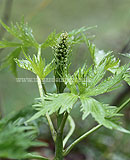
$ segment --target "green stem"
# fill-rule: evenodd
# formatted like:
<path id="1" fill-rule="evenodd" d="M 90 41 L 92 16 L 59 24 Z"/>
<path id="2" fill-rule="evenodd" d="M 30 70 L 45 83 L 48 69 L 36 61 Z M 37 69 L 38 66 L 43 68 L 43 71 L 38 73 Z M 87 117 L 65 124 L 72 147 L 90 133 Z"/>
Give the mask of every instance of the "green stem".
<path id="1" fill-rule="evenodd" d="M 62 125 L 63 113 L 62 115 L 58 114 L 57 117 L 57 126 L 58 130 L 57 128 L 57 133 L 55 147 L 55 156 L 54 160 L 63 160 L 63 130 L 60 129 L 61 123 Z"/>
<path id="2" fill-rule="evenodd" d="M 44 91 L 45 95 L 47 95 L 47 93 L 44 83 L 42 83 L 42 87 Z"/>
<path id="3" fill-rule="evenodd" d="M 61 135 L 61 133 L 57 133 L 57 137 L 55 145 L 56 146 L 55 150 L 56 148 L 55 152 L 56 150 L 55 154 L 55 156 L 54 160 L 63 160 L 63 139 Z"/>
<path id="4" fill-rule="evenodd" d="M 57 133 L 55 147 L 55 156 L 54 160 L 63 160 L 63 132 L 65 124 L 68 114 L 66 111 L 65 115 L 63 112 L 63 114 L 59 114 L 59 111 L 57 114 Z M 57 93 L 63 93 L 64 91 L 64 83 L 62 82 L 58 82 L 57 84 L 56 82 L 57 89 Z"/>
<path id="5" fill-rule="evenodd" d="M 46 113 L 46 118 L 47 118 L 50 129 L 52 136 L 52 137 L 55 143 L 56 139 L 56 132 L 54 128 L 53 124 L 50 117 L 48 113 Z M 37 75 L 38 86 L 41 99 L 43 96 L 43 90 L 41 81 L 39 77 Z"/>
<path id="6" fill-rule="evenodd" d="M 39 62 L 40 61 L 41 53 L 41 45 L 39 44 L 37 57 L 38 57 Z"/>
<path id="7" fill-rule="evenodd" d="M 117 113 L 118 113 L 130 102 L 130 98 L 125 102 L 117 109 Z"/>
<path id="8" fill-rule="evenodd" d="M 46 158 L 39 155 L 35 155 L 31 153 L 29 153 L 24 157 L 27 159 L 33 159 L 46 160 L 50 160 Z"/>
<path id="9" fill-rule="evenodd" d="M 58 131 L 62 131 L 62 133 L 64 128 L 68 115 L 68 113 L 66 111 L 63 116 L 63 119 L 60 120 L 62 120 L 60 126 L 59 125 Z"/>
<path id="10" fill-rule="evenodd" d="M 72 150 L 75 145 L 85 138 L 90 134 L 97 130 L 98 129 L 103 125 L 100 124 L 98 125 L 90 130 L 90 131 L 87 132 L 77 139 L 69 146 L 66 148 L 63 154 L 63 156 L 65 156 Z M 125 102 L 118 108 L 117 113 L 118 113 L 130 102 L 130 98 Z"/>
<path id="11" fill-rule="evenodd" d="M 72 150 L 74 146 L 85 138 L 92 133 L 98 129 L 103 125 L 100 124 L 98 125 L 87 132 L 77 139 L 69 146 L 66 148 L 63 154 L 63 156 L 65 156 Z"/>
<path id="12" fill-rule="evenodd" d="M 75 129 L 75 125 L 74 121 L 70 115 L 68 117 L 69 124 L 70 126 L 70 130 L 66 136 L 63 141 L 63 148 L 64 148 L 69 138 L 70 138 L 73 133 Z"/>
<path id="13" fill-rule="evenodd" d="M 50 117 L 48 113 L 46 114 L 46 118 L 47 118 L 50 129 L 52 136 L 52 137 L 55 143 L 56 139 L 56 132 L 54 128 L 53 124 Z M 40 96 L 42 99 L 44 95 L 43 94 L 43 87 L 44 85 L 44 90 L 45 94 L 47 94 L 44 84 L 42 84 L 41 80 L 37 75 L 37 81 L 40 95 Z M 38 59 L 40 59 L 41 53 L 41 46 L 39 46 L 38 53 Z"/>

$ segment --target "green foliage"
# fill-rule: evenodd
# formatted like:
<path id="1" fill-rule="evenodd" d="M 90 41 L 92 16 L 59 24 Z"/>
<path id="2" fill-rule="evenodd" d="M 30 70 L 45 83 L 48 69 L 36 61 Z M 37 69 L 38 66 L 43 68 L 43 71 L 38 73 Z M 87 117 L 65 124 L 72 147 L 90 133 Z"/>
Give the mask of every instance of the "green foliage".
<path id="1" fill-rule="evenodd" d="M 19 23 L 13 24 L 12 22 L 11 27 L 7 26 L 4 22 L 3 23 L 1 19 L 0 21 L 0 24 L 5 28 L 7 32 L 16 38 L 18 39 L 16 40 L 21 42 L 11 42 L 6 40 L 0 41 L 0 48 L 6 48 L 8 47 L 13 48 L 11 47 L 16 48 L 13 52 L 1 61 L 1 63 L 0 70 L 1 70 L 9 66 L 12 72 L 15 76 L 17 76 L 16 63 L 14 62 L 14 58 L 18 58 L 20 54 L 21 49 L 19 48 L 23 47 L 27 47 L 25 48 L 32 47 L 38 48 L 39 46 L 39 45 L 36 41 L 33 35 L 32 29 L 28 26 L 28 24 L 23 21 L 25 20 L 23 20 Z"/>
<path id="2" fill-rule="evenodd" d="M 121 54 L 124 56 L 130 58 L 130 53 L 125 53 L 127 54 Z"/>
<path id="3" fill-rule="evenodd" d="M 127 72 L 124 77 L 126 77 L 124 79 L 128 84 L 130 87 L 130 69 L 128 69 Z M 121 54 L 124 56 L 130 58 L 130 53 L 125 53 L 127 54 Z"/>
<path id="4" fill-rule="evenodd" d="M 101 124 L 110 129 L 115 129 L 125 133 L 130 133 L 130 132 L 123 128 L 118 124 L 116 120 L 112 119 L 113 117 L 121 115 L 116 113 L 117 108 L 112 106 L 109 106 L 105 104 L 103 104 L 92 98 L 91 97 L 87 98 L 81 97 L 81 103 L 82 101 L 81 109 L 83 112 L 83 119 L 85 119 L 91 112 L 91 114 L 99 124 Z M 112 118 L 108 118 L 109 115 Z"/>
<path id="5" fill-rule="evenodd" d="M 1 71 L 4 67 L 5 68 L 9 66 L 10 69 L 14 75 L 15 76 L 17 76 L 17 73 L 16 64 L 14 60 L 14 58 L 18 58 L 20 54 L 21 50 L 21 48 L 16 48 L 13 52 L 4 59 L 1 66 L 0 65 L 0 69 Z"/>
<path id="6" fill-rule="evenodd" d="M 54 47 L 56 44 L 58 38 L 60 37 L 61 33 L 57 34 L 56 33 L 55 31 L 51 33 L 45 41 L 46 42 L 42 43 L 41 48 Z"/>
<path id="7" fill-rule="evenodd" d="M 38 111 L 32 118 L 28 120 L 28 122 L 36 119 L 40 117 L 40 116 L 44 116 L 46 113 L 51 114 L 52 114 L 59 111 L 59 114 L 61 114 L 65 112 L 65 111 L 70 112 L 70 110 L 71 110 L 73 106 L 76 102 L 78 98 L 78 96 L 70 93 L 64 93 L 60 94 L 51 94 L 47 95 L 42 99 L 37 99 L 38 101 L 39 102 L 32 106 Z"/>
<path id="8" fill-rule="evenodd" d="M 5 28 L 7 32 L 11 34 L 11 35 L 15 37 L 21 41 L 21 46 L 26 47 L 34 47 L 38 48 L 39 45 L 38 44 L 35 39 L 33 35 L 32 30 L 28 25 L 28 24 L 23 21 L 25 20 L 23 20 L 19 23 L 14 24 L 12 23 L 11 22 L 11 27 L 8 26 L 0 20 L 1 25 Z M 19 43 L 12 43 L 11 45 L 11 43 L 7 41 L 2 41 L 4 42 L 0 42 L 1 45 L 0 48 L 11 47 L 16 47 L 17 44 L 19 48 L 20 43 L 19 45 Z"/>
<path id="9" fill-rule="evenodd" d="M 0 157 L 3 158 L 21 159 L 22 159 L 28 156 L 27 149 L 34 146 L 46 146 L 46 143 L 42 143 L 38 141 L 35 140 L 37 133 L 37 129 L 34 125 L 32 126 L 25 126 L 24 122 L 23 121 L 23 117 L 20 118 L 20 116 L 24 116 L 30 113 L 26 113 L 25 111 L 18 114 L 13 114 L 8 116 L 4 118 L 0 121 Z"/>
<path id="10" fill-rule="evenodd" d="M 100 50 L 97 48 L 96 48 L 95 44 L 91 43 L 86 37 L 83 33 L 82 35 L 87 46 L 89 50 L 95 66 L 97 67 L 101 65 L 103 63 L 105 63 L 105 68 L 103 69 L 105 69 L 113 73 L 114 73 L 117 68 L 119 67 L 120 62 L 119 58 L 117 61 L 116 59 L 113 54 L 112 56 L 111 53 L 112 55 L 112 51 L 107 52 L 106 54 L 105 51 L 101 50 Z"/>
<path id="11" fill-rule="evenodd" d="M 45 66 L 45 59 L 41 59 L 43 58 L 41 56 L 39 60 L 36 56 L 37 55 L 33 55 L 33 56 L 32 60 L 30 56 L 29 58 L 25 53 L 23 50 L 23 52 L 26 58 L 26 60 L 21 60 L 15 59 L 15 61 L 19 67 L 30 71 L 39 76 L 40 79 L 44 79 L 54 68 L 53 59 L 51 63 Z"/>
<path id="12" fill-rule="evenodd" d="M 30 132 L 24 133 L 24 130 L 28 130 L 28 127 L 22 128 L 24 127 L 17 127 L 11 124 L 10 124 L 3 129 L 2 130 L 0 134 L 0 140 L 1 138 L 0 145 L 0 157 L 3 158 L 11 158 L 13 159 L 22 158 L 27 154 L 26 149 L 27 149 L 35 144 L 35 143 L 31 141 L 30 136 L 32 133 Z M 14 152 L 15 151 L 17 152 Z"/>
<path id="13" fill-rule="evenodd" d="M 84 27 L 86 26 L 79 28 L 80 29 L 75 29 L 68 33 L 69 40 L 68 41 L 70 42 L 68 42 L 70 46 L 73 45 L 78 44 L 84 42 L 84 40 L 82 36 L 82 32 L 83 33 L 87 31 L 96 27 L 98 26 L 88 27 Z"/>
<path id="14" fill-rule="evenodd" d="M 84 94 L 85 97 L 94 96 L 108 92 L 112 91 L 112 89 L 115 89 L 115 85 L 120 84 L 121 81 L 124 80 L 124 76 L 128 71 L 129 65 L 125 65 L 121 67 L 117 67 L 119 68 L 115 70 L 117 71 L 110 76 L 110 77 L 103 79 L 107 70 L 108 70 L 108 66 L 110 66 L 112 60 L 111 57 L 110 53 L 109 56 L 105 57 L 98 66 L 93 65 L 88 68 L 87 67 L 85 64 L 82 68 L 80 68 L 71 76 L 70 74 L 65 76 L 66 83 L 69 88 L 72 92 L 76 93 L 76 89 L 75 85 L 77 85 L 79 90 L 79 95 Z M 114 64 L 117 65 L 117 63 Z M 109 61 L 107 60 L 109 59 Z M 109 69 L 111 69 L 110 67 Z M 110 60 L 111 59 L 111 62 Z M 112 66 L 113 68 L 113 65 Z M 110 57 L 110 59 L 109 58 Z"/>
<path id="15" fill-rule="evenodd" d="M 123 128 L 118 118 L 123 115 L 117 113 L 122 110 L 126 104 L 130 102 L 129 98 L 123 105 L 118 108 L 114 106 L 109 106 L 108 104 L 104 104 L 96 100 L 96 96 L 112 91 L 121 86 L 123 79 L 130 85 L 130 63 L 122 66 L 120 64 L 120 60 L 115 58 L 112 52 L 106 52 L 97 48 L 83 33 L 89 29 L 94 27 L 88 27 L 90 28 L 83 27 L 77 30 L 74 30 L 69 33 L 65 32 L 57 34 L 54 32 L 48 36 L 47 40 L 43 44 L 38 44 L 33 36 L 32 31 L 28 24 L 23 21 L 20 23 L 12 24 L 10 28 L 1 21 L 2 26 L 13 36 L 20 40 L 20 43 L 15 42 L 1 41 L 0 44 L 0 48 L 13 47 L 17 47 L 4 61 L 3 65 L 2 63 L 3 68 L 10 64 L 12 72 L 16 75 L 16 67 L 14 63 L 14 59 L 18 66 L 22 68 L 30 71 L 34 73 L 38 78 L 38 85 L 40 94 L 40 98 L 36 98 L 36 103 L 32 106 L 35 108 L 36 112 L 23 123 L 19 125 L 19 118 L 13 123 L 7 119 L 1 122 L 0 135 L 0 139 L 3 139 L 0 142 L 0 147 L 4 146 L 0 152 L 1 157 L 22 158 L 35 158 L 42 159 L 46 160 L 46 158 L 31 154 L 27 154 L 26 150 L 31 146 L 35 145 L 36 143 L 31 140 L 34 139 L 33 133 L 37 133 L 34 126 L 24 126 L 25 124 L 28 125 L 27 121 L 32 123 L 37 119 L 43 116 L 46 116 L 49 124 L 52 136 L 56 146 L 56 154 L 55 159 L 63 160 L 63 155 L 66 155 L 73 147 L 77 143 L 88 135 L 92 133 L 102 126 L 111 129 L 115 129 L 122 132 L 126 133 L 130 133 L 130 132 Z M 87 118 L 90 113 L 94 119 L 100 124 L 95 127 L 76 140 L 68 147 L 64 151 L 63 147 L 63 130 L 67 119 L 73 107 L 78 100 L 81 102 L 81 112 L 83 112 L 83 119 Z M 80 42 L 85 42 L 87 46 L 93 61 L 93 64 L 89 67 L 85 64 L 81 67 L 76 70 L 72 75 L 69 72 L 69 64 L 70 66 L 69 58 L 72 48 L 76 44 L 82 43 Z M 51 94 L 46 92 L 45 86 L 41 82 L 53 69 L 56 82 L 57 94 L 55 93 Z M 45 65 L 45 59 L 42 59 L 41 52 L 41 48 L 51 47 L 54 53 L 54 58 L 50 64 Z M 23 49 L 23 53 L 26 59 L 19 60 L 18 58 L 21 50 L 21 48 L 28 50 L 29 47 L 33 47 L 38 51 L 37 55 L 33 54 L 32 58 L 24 53 Z M 54 114 L 56 112 L 57 120 L 57 125 L 56 130 L 52 123 L 50 115 Z M 63 93 L 65 88 L 68 88 L 68 93 Z M 129 53 L 125 56 L 129 57 Z M 73 134 L 71 130 L 70 134 Z M 45 93 L 43 93 L 43 88 Z M 14 149 L 16 151 L 14 154 Z M 12 136 L 15 134 L 15 137 Z M 66 144 L 66 137 L 65 142 Z"/>
<path id="16" fill-rule="evenodd" d="M 117 74 L 119 73 L 116 73 L 112 76 L 111 76 L 104 80 L 100 83 L 94 87 L 94 86 L 86 88 L 84 95 L 85 96 L 87 97 L 92 96 L 96 96 L 104 93 L 109 92 L 113 90 L 113 87 L 116 87 L 114 86 L 118 84 L 124 79 L 123 75 L 124 76 L 129 66 L 127 65 L 123 67 L 122 66 L 122 70 L 121 73 Z M 95 82 L 95 79 L 94 80 Z M 92 81 L 93 83 L 93 80 Z"/>
<path id="17" fill-rule="evenodd" d="M 15 42 L 11 42 L 4 40 L 2 41 L 0 41 L 0 48 L 14 47 L 21 47 L 23 45 L 20 43 Z"/>
<path id="18" fill-rule="evenodd" d="M 126 73 L 125 76 L 124 80 L 128 83 L 129 87 L 130 85 L 130 73 Z"/>
<path id="19" fill-rule="evenodd" d="M 95 27 L 97 27 L 95 26 L 93 27 L 83 27 L 79 29 L 75 29 L 70 32 L 68 32 L 68 38 L 69 36 L 68 41 L 68 43 L 70 46 L 75 44 L 83 42 L 83 37 L 82 39 L 81 33 L 86 32 L 86 31 Z M 51 33 L 45 41 L 45 42 L 41 44 L 41 47 L 44 48 L 50 47 L 52 48 L 56 46 L 57 45 L 57 41 L 59 40 L 62 33 L 62 32 L 57 34 L 56 31 L 55 31 Z"/>
<path id="20" fill-rule="evenodd" d="M 86 118 L 91 112 L 91 114 L 99 124 L 101 124 L 110 129 L 116 129 L 123 132 L 129 133 L 130 132 L 126 130 L 121 127 L 117 122 L 117 120 L 113 120 L 113 117 L 117 117 L 120 115 L 116 113 L 117 108 L 109 106 L 110 105 L 103 104 L 99 102 L 93 98 L 91 98 L 91 96 L 95 96 L 109 92 L 116 89 L 116 88 L 120 87 L 122 81 L 124 80 L 128 81 L 129 77 L 129 63 L 128 65 L 120 66 L 120 60 L 115 58 L 112 54 L 112 52 L 110 52 L 106 53 L 102 50 L 97 49 L 93 43 L 91 43 L 83 34 L 83 37 L 86 43 L 87 44 L 93 60 L 94 64 L 88 68 L 86 64 L 85 63 L 81 69 L 81 67 L 72 75 L 68 74 L 66 71 L 63 75 L 63 80 L 67 87 L 68 88 L 70 89 L 71 93 L 67 93 L 56 95 L 54 94 L 47 96 L 41 100 L 38 104 L 34 105 L 36 110 L 38 110 L 38 112 L 28 121 L 30 121 L 46 114 L 47 113 L 51 114 L 59 111 L 59 115 L 67 111 L 69 112 L 72 108 L 72 107 L 73 106 L 79 97 L 81 100 L 82 105 L 81 106 L 83 114 L 83 119 Z M 108 70 L 111 74 L 111 76 L 104 78 Z M 107 118 L 107 117 L 111 117 L 112 118 Z"/>

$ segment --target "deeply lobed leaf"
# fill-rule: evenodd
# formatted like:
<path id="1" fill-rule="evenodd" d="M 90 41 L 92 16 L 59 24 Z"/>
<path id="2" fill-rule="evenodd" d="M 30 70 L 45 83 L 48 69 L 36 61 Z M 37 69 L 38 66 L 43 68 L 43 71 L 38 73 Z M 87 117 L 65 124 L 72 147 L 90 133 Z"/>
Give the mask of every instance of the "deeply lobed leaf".
<path id="1" fill-rule="evenodd" d="M 126 66 L 122 67 L 121 66 L 122 70 L 120 73 L 113 74 L 115 75 L 109 77 L 103 81 L 93 88 L 86 88 L 86 90 L 84 94 L 84 96 L 88 97 L 91 96 L 97 96 L 97 95 L 105 93 L 111 91 L 111 90 L 114 86 L 118 84 L 123 80 L 124 80 L 124 76 L 129 66 L 130 65 L 124 65 Z"/>
<path id="2" fill-rule="evenodd" d="M 15 59 L 15 61 L 19 67 L 30 71 L 39 76 L 40 79 L 44 79 L 54 68 L 53 59 L 52 62 L 45 66 L 45 59 L 41 59 L 43 58 L 41 56 L 39 60 L 35 55 L 33 55 L 33 59 L 30 58 L 32 57 L 28 57 L 25 53 L 24 51 L 24 54 L 26 58 L 26 60 L 21 60 Z"/>
<path id="3" fill-rule="evenodd" d="M 28 47 L 29 46 L 38 48 L 38 44 L 35 39 L 33 35 L 32 29 L 28 26 L 28 24 L 23 21 L 25 20 L 23 20 L 19 23 L 13 24 L 12 22 L 11 27 L 7 26 L 4 22 L 3 23 L 1 19 L 0 21 L 1 25 L 6 29 L 6 31 L 15 37 L 19 39 L 22 43 L 22 44 L 10 42 L 6 41 L 0 42 L 1 45 L 0 46 L 2 48 L 8 47 L 12 47 L 18 45 L 16 46 L 20 45 Z"/>
<path id="4" fill-rule="evenodd" d="M 65 111 L 69 112 L 72 108 L 73 106 L 76 102 L 78 98 L 78 96 L 70 93 L 64 93 L 60 94 L 53 94 L 47 95 L 43 100 L 42 98 L 40 102 L 32 106 L 37 110 L 39 111 L 30 119 L 27 121 L 31 121 L 36 119 L 40 117 L 40 116 L 44 116 L 47 113 L 51 115 L 52 114 L 59 111 L 59 114 L 61 114 L 65 112 Z"/>
<path id="5" fill-rule="evenodd" d="M 130 131 L 127 130 L 121 127 L 115 120 L 111 118 L 107 118 L 108 115 L 112 117 L 117 116 L 119 115 L 116 112 L 117 108 L 115 107 L 110 107 L 107 105 L 105 105 L 90 97 L 89 98 L 85 98 L 81 96 L 80 99 L 81 97 L 82 106 L 81 104 L 81 109 L 83 112 L 83 119 L 87 117 L 90 113 L 96 121 L 100 124 L 101 124 L 106 127 L 110 129 L 115 129 L 125 133 L 129 133 L 130 135 Z"/>

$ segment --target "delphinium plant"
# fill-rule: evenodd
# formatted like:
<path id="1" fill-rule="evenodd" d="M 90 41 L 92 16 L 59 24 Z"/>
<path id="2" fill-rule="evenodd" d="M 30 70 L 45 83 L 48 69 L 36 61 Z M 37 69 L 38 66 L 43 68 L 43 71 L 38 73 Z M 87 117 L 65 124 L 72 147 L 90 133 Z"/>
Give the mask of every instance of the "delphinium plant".
<path id="1" fill-rule="evenodd" d="M 19 23 L 14 24 L 12 23 L 10 27 L 5 24 L 1 21 L 1 24 L 10 34 L 16 38 L 16 41 L 13 42 L 4 40 L 0 42 L 0 48 L 14 47 L 14 51 L 4 59 L 1 68 L 9 65 L 12 72 L 16 75 L 17 73 L 16 68 L 16 64 L 21 68 L 28 70 L 32 72 L 36 75 L 37 81 L 40 97 L 35 99 L 35 103 L 32 107 L 37 111 L 34 115 L 26 121 L 26 125 L 28 125 L 35 120 L 39 118 L 44 116 L 46 117 L 55 146 L 55 151 L 54 160 L 63 160 L 65 156 L 69 154 L 69 153 L 73 148 L 76 145 L 85 138 L 97 130 L 102 127 L 106 127 L 108 129 L 114 129 L 129 134 L 130 132 L 122 127 L 119 120 L 122 115 L 120 112 L 130 101 L 130 98 L 124 103 L 119 107 L 111 106 L 108 104 L 103 104 L 97 100 L 96 96 L 109 92 L 113 91 L 121 86 L 123 81 L 126 81 L 130 86 L 130 63 L 120 66 L 120 60 L 116 58 L 111 51 L 107 52 L 100 50 L 91 42 L 90 37 L 86 36 L 86 31 L 90 29 L 85 27 L 69 32 L 62 32 L 57 34 L 54 32 L 49 35 L 47 39 L 44 43 L 40 44 L 36 41 L 33 35 L 32 29 L 23 21 Z M 75 124 L 73 119 L 70 114 L 73 110 L 73 108 L 77 101 L 80 101 L 80 109 L 83 115 L 82 118 L 84 120 L 90 114 L 98 124 L 93 128 L 88 131 L 78 138 L 71 144 L 66 147 L 66 143 L 72 135 L 75 128 Z M 91 57 L 93 61 L 93 65 L 89 66 L 85 63 L 82 67 L 78 68 L 72 75 L 69 69 L 71 60 L 70 59 L 74 45 L 84 43 L 87 45 Z M 48 74 L 53 71 L 55 79 L 56 91 L 55 93 L 48 93 L 44 81 Z M 48 47 L 52 48 L 53 59 L 50 64 L 46 64 L 43 50 Z M 64 130 L 67 120 L 70 125 L 70 130 L 66 136 Z M 35 156 L 36 159 L 41 159 L 45 160 L 50 159 L 40 156 Z M 32 48 L 36 54 L 31 55 L 29 52 L 29 48 Z M 52 118 L 52 114 L 56 114 L 56 124 L 54 123 L 54 119 Z M 23 53 L 25 59 L 19 59 L 21 53 Z M 126 55 L 130 58 L 130 54 L 126 54 Z"/>

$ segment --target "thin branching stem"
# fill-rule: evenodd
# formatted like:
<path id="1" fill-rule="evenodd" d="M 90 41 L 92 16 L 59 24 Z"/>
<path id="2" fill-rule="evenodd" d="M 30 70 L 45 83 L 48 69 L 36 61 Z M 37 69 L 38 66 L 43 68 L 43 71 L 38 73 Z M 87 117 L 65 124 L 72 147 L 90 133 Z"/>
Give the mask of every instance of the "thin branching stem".
<path id="1" fill-rule="evenodd" d="M 47 92 L 44 83 L 42 82 L 42 87 L 46 96 L 47 95 Z M 42 80 L 41 80 L 42 81 Z"/>
<path id="2" fill-rule="evenodd" d="M 52 121 L 48 113 L 46 113 L 46 118 L 47 118 L 50 129 L 52 136 L 52 137 L 55 143 L 56 139 L 56 132 L 53 125 Z M 43 92 L 43 87 L 44 83 L 43 85 L 41 79 L 37 76 L 38 87 L 39 89 L 40 96 L 42 99 L 44 95 Z M 38 59 L 40 59 L 41 53 L 41 46 L 39 46 L 38 53 Z M 44 89 L 45 95 L 47 93 L 44 85 Z"/>
<path id="3" fill-rule="evenodd" d="M 63 154 L 65 156 L 72 150 L 74 146 L 85 138 L 90 134 L 94 132 L 101 127 L 103 126 L 100 124 L 98 125 L 90 130 L 90 131 L 87 132 L 77 139 L 69 146 L 66 148 Z M 130 98 L 125 102 L 118 108 L 117 113 L 118 113 L 130 102 Z"/>
<path id="4" fill-rule="evenodd" d="M 63 116 L 63 118 L 60 126 L 58 130 L 58 132 L 62 133 L 66 122 L 68 116 L 68 112 L 65 112 Z"/>
<path id="5" fill-rule="evenodd" d="M 41 53 L 41 45 L 39 44 L 38 52 L 37 56 L 39 61 L 40 61 Z"/>
<path id="6" fill-rule="evenodd" d="M 73 118 L 69 115 L 67 120 L 68 120 L 70 127 L 70 129 L 68 133 L 64 139 L 63 142 L 63 148 L 64 148 L 67 142 L 73 133 L 75 129 L 75 124 Z"/>
<path id="7" fill-rule="evenodd" d="M 117 110 L 117 114 L 118 113 L 123 109 L 124 109 L 125 106 L 130 102 L 130 98 L 122 104 Z"/>
<path id="8" fill-rule="evenodd" d="M 67 147 L 63 153 L 64 157 L 65 156 L 72 150 L 74 146 L 85 138 L 89 135 L 94 132 L 102 126 L 100 123 L 99 125 L 98 125 L 87 132 L 77 139 L 69 146 Z"/>
<path id="9" fill-rule="evenodd" d="M 34 159 L 45 160 L 49 160 L 49 159 L 38 155 L 34 155 L 30 153 L 29 153 L 24 157 L 27 159 Z"/>

